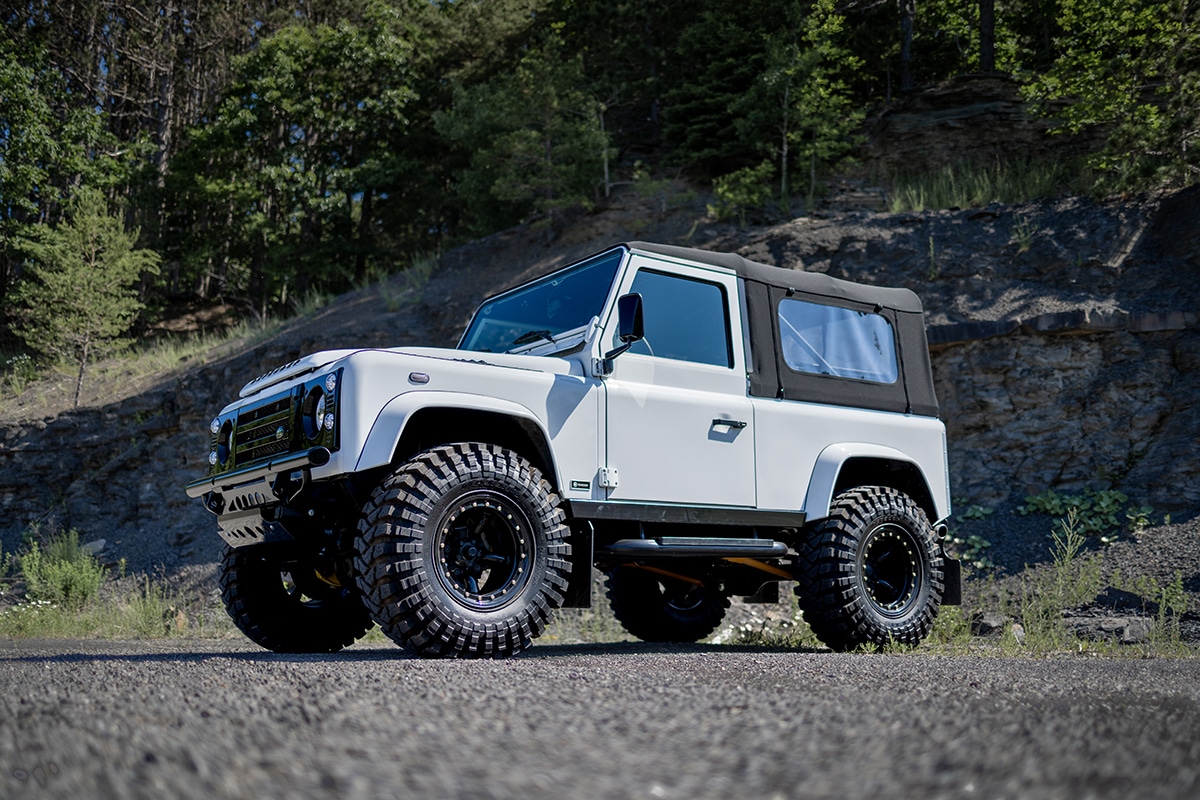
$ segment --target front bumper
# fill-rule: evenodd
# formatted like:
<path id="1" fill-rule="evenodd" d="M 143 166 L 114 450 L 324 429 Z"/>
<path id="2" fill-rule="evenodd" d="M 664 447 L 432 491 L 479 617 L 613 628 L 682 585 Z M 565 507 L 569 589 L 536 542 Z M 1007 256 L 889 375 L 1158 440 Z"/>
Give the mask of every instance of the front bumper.
<path id="1" fill-rule="evenodd" d="M 277 457 L 265 463 L 194 481 L 184 489 L 190 497 L 205 497 L 205 506 L 217 516 L 219 534 L 226 543 L 235 548 L 275 541 L 286 541 L 294 538 L 280 521 L 264 516 L 264 511 L 290 499 L 296 491 L 310 482 L 310 469 L 329 463 L 331 453 L 325 447 L 315 447 L 303 452 Z"/>
<path id="2" fill-rule="evenodd" d="M 185 490 L 189 497 L 197 498 L 214 491 L 221 492 L 233 490 L 248 484 L 268 479 L 276 475 L 298 470 L 322 466 L 328 463 L 332 454 L 326 447 L 315 447 L 306 451 L 280 456 L 264 463 L 201 479 L 187 484 Z"/>

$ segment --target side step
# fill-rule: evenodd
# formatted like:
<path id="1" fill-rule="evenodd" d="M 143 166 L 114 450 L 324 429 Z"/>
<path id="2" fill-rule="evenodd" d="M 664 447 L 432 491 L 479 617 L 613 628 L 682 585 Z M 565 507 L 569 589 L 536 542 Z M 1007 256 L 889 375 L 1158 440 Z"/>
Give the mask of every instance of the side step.
<path id="1" fill-rule="evenodd" d="M 659 537 L 652 539 L 622 539 L 608 546 L 596 548 L 596 555 L 612 555 L 637 558 L 670 557 L 714 557 L 775 558 L 787 556 L 788 546 L 782 542 L 760 539 L 718 538 L 710 537 Z"/>

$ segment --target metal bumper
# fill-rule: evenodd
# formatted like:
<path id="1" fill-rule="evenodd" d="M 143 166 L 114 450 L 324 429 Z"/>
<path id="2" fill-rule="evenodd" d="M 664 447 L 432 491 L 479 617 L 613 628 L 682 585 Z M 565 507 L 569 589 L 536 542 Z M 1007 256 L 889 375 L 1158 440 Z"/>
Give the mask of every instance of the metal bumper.
<path id="1" fill-rule="evenodd" d="M 323 466 L 329 462 L 332 453 L 325 447 L 316 447 L 309 450 L 280 457 L 259 465 L 236 470 L 219 475 L 209 477 L 187 484 L 185 491 L 189 497 L 198 498 L 213 491 L 222 492 L 250 483 L 267 479 L 275 475 L 299 469 Z"/>

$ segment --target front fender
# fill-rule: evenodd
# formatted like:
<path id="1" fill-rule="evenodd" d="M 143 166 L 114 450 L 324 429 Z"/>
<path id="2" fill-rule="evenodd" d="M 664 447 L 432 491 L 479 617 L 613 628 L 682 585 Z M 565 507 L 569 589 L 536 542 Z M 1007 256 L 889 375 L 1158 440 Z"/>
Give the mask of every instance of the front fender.
<path id="1" fill-rule="evenodd" d="M 414 391 L 397 395 L 381 409 L 370 429 L 355 468 L 356 472 L 390 464 L 408 422 L 416 412 L 430 408 L 487 411 L 525 420 L 535 425 L 541 433 L 545 441 L 550 441 L 544 422 L 528 408 L 515 402 L 479 395 L 465 395 L 460 393 L 431 391 Z"/>
<path id="2" fill-rule="evenodd" d="M 899 450 L 881 445 L 866 443 L 840 443 L 827 446 L 818 456 L 807 490 L 803 509 L 808 520 L 822 519 L 828 516 L 835 492 L 838 479 L 846 462 L 852 458 L 866 458 L 900 462 L 912 465 L 919 474 L 923 474 L 916 462 Z"/>

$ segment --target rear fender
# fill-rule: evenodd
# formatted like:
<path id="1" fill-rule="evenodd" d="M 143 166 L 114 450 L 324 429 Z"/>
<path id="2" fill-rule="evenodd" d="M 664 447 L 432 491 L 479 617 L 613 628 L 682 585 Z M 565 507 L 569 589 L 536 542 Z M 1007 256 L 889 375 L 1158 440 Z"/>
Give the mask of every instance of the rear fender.
<path id="1" fill-rule="evenodd" d="M 809 522 L 827 517 L 834 498 L 840 492 L 853 487 L 839 483 L 849 462 L 853 460 L 859 465 L 877 464 L 880 468 L 874 474 L 867 469 L 865 479 L 853 481 L 854 485 L 886 485 L 904 491 L 924 510 L 931 523 L 935 524 L 948 514 L 948 509 L 940 508 L 919 465 L 903 453 L 893 448 L 869 443 L 840 443 L 827 446 L 817 458 L 805 498 L 804 511 Z M 902 467 L 907 480 L 897 480 L 893 468 Z"/>

